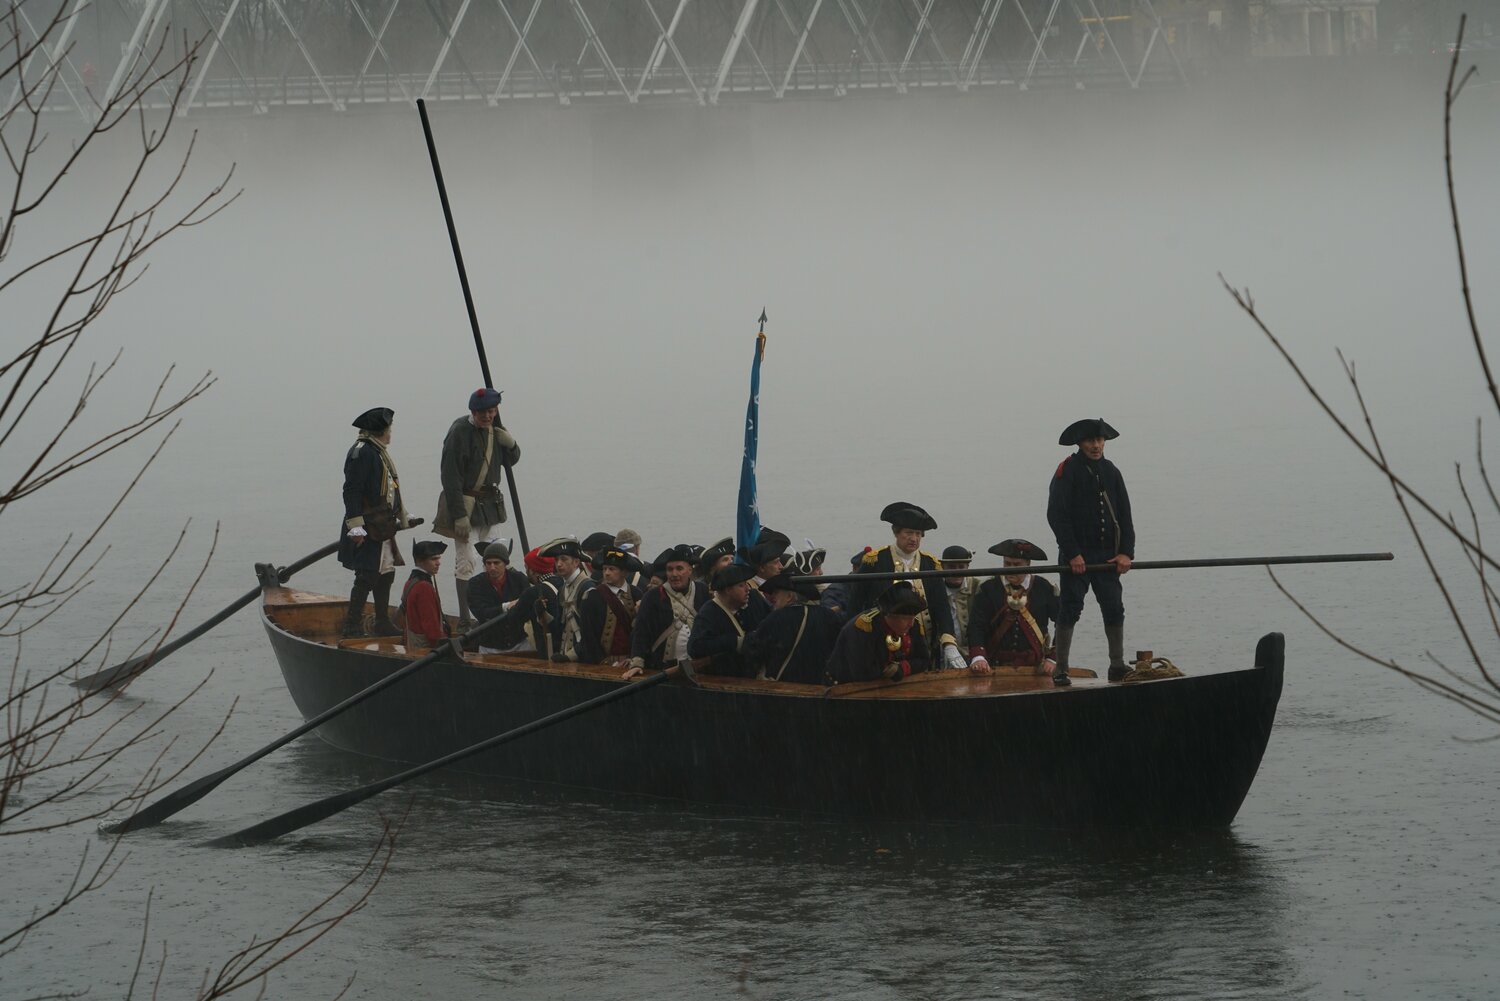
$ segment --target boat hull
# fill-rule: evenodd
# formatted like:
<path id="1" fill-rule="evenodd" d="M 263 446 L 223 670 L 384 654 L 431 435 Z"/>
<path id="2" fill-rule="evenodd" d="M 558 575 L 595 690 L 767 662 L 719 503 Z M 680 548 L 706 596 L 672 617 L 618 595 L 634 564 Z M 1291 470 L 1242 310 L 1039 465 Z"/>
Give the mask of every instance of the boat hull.
<path id="1" fill-rule="evenodd" d="M 856 693 L 797 686 L 796 694 L 683 682 L 658 685 L 462 762 L 463 770 L 494 776 L 678 800 L 759 813 L 1059 827 L 1223 827 L 1233 820 L 1254 778 L 1270 734 L 1282 685 L 1281 637 L 1273 633 L 1261 642 L 1254 668 L 1153 682 L 974 694 L 983 679 L 952 678 Z M 427 761 L 620 687 L 613 678 L 551 671 L 538 661 L 524 668 L 441 660 L 328 721 L 316 732 L 331 745 L 360 754 L 412 764 Z M 407 656 L 299 636 L 267 616 L 265 624 L 289 691 L 305 719 L 310 718 L 411 662 Z"/>

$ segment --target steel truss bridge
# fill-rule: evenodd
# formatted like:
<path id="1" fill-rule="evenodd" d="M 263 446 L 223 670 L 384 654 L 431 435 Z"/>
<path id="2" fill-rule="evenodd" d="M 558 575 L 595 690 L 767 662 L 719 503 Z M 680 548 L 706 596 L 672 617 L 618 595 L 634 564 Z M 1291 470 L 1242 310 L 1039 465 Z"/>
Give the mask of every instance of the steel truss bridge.
<path id="1" fill-rule="evenodd" d="M 54 11 L 63 18 L 47 40 L 41 58 L 61 61 L 53 102 L 89 118 L 158 47 L 179 55 L 189 40 L 202 39 L 179 114 L 232 110 L 261 113 L 280 107 L 315 107 L 337 111 L 426 100 L 531 105 L 694 103 L 707 106 L 736 102 L 1007 89 L 1180 87 L 1186 79 L 1151 0 L 29 0 L 11 0 L 23 33 L 37 34 Z"/>

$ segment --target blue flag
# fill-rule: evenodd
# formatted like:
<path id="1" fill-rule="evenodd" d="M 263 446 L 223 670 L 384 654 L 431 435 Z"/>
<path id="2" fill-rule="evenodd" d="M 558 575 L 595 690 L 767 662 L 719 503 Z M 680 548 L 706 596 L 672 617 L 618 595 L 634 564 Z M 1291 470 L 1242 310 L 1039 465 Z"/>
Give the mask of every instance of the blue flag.
<path id="1" fill-rule="evenodd" d="M 756 470 L 758 446 L 758 416 L 760 369 L 766 339 L 763 332 L 757 338 L 750 379 L 750 393 L 747 406 L 743 458 L 739 490 L 736 535 L 737 549 L 747 549 L 755 544 L 761 527 L 756 480 Z"/>

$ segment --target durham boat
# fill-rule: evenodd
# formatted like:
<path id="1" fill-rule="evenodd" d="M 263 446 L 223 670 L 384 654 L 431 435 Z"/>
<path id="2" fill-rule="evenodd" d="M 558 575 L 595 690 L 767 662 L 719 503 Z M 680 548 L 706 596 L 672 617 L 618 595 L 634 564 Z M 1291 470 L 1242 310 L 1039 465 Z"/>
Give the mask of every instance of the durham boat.
<path id="1" fill-rule="evenodd" d="M 465 770 L 509 779 L 658 798 L 758 814 L 1083 828 L 1128 826 L 1223 827 L 1231 823 L 1255 777 L 1271 730 L 1283 682 L 1284 637 L 1273 632 L 1260 639 L 1251 665 L 1216 673 L 1115 685 L 1076 669 L 1074 686 L 1054 689 L 1047 677 L 1001 670 L 988 678 L 941 671 L 901 681 L 815 686 L 728 677 L 678 678 L 569 719 L 464 761 Z M 425 762 L 626 685 L 618 669 L 601 665 L 557 664 L 533 656 L 467 654 L 438 661 L 324 723 L 317 732 L 329 745 L 358 754 L 404 763 Z M 263 621 L 289 690 L 305 720 L 314 716 L 414 661 L 397 638 L 340 639 L 345 600 L 277 586 L 263 590 Z"/>

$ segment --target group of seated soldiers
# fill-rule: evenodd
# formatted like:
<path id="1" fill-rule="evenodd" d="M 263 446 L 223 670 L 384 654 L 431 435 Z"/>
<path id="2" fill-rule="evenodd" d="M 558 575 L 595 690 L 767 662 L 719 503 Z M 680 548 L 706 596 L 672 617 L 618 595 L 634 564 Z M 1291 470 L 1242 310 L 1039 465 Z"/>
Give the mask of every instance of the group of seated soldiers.
<path id="1" fill-rule="evenodd" d="M 1026 571 L 1033 560 L 1045 561 L 1046 553 L 1025 539 L 1009 539 L 988 548 L 1015 572 L 993 577 L 890 580 L 891 572 L 967 569 L 974 554 L 960 546 L 949 546 L 940 559 L 920 550 L 923 536 L 937 525 L 924 509 L 905 502 L 888 505 L 880 515 L 894 533 L 891 545 L 854 554 L 850 574 L 871 574 L 870 582 L 819 583 L 826 552 L 816 547 L 793 553 L 788 536 L 763 528 L 754 545 L 736 550 L 732 538 L 704 547 L 684 543 L 667 548 L 649 565 L 638 558 L 639 536 L 632 532 L 553 540 L 524 554 L 524 575 L 513 570 L 510 547 L 499 541 L 482 548 L 484 569 L 465 584 L 468 609 L 484 628 L 469 633 L 468 643 L 483 653 L 535 653 L 550 660 L 615 665 L 629 678 L 684 662 L 704 674 L 730 675 L 816 685 L 905 677 L 926 671 L 952 669 L 983 675 L 1002 667 L 1049 671 L 1049 626 L 1057 617 L 1058 597 L 1053 584 Z M 445 543 L 424 540 L 414 546 L 415 568 L 402 596 L 408 648 L 433 647 L 447 638 L 434 581 Z"/>

